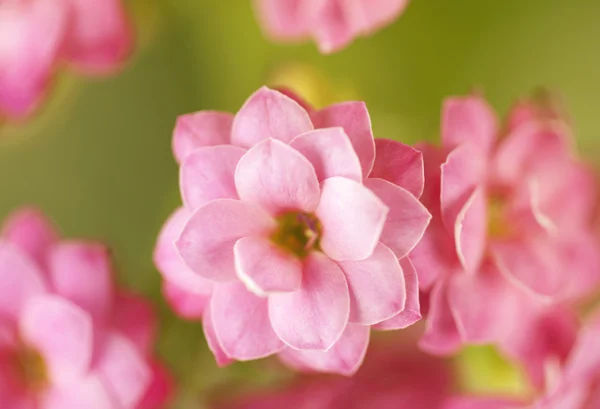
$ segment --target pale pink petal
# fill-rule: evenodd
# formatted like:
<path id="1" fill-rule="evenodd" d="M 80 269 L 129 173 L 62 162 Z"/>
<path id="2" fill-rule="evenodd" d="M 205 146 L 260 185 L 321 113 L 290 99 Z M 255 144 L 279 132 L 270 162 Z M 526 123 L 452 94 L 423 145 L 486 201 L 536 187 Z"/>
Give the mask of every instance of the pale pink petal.
<path id="1" fill-rule="evenodd" d="M 334 176 L 339 176 L 344 177 L 358 181 L 362 181 L 363 177 L 360 162 L 348 137 L 341 127 L 319 129 L 303 134 L 291 141 L 290 146 L 294 148 L 304 155 L 313 165 L 317 175 L 319 182 Z"/>
<path id="2" fill-rule="evenodd" d="M 152 381 L 145 395 L 139 404 L 138 404 L 136 409 L 163 409 L 173 394 L 174 389 L 174 382 L 170 375 L 164 366 L 157 362 L 153 362 L 151 366 L 152 374 Z"/>
<path id="3" fill-rule="evenodd" d="M 23 208 L 13 213 L 5 220 L 3 229 L 0 235 L 18 247 L 41 266 L 45 268 L 47 254 L 51 246 L 58 241 L 58 233 L 55 228 L 47 218 L 38 210 L 34 208 Z"/>
<path id="4" fill-rule="evenodd" d="M 234 175 L 237 164 L 246 151 L 242 148 L 229 145 L 220 145 L 218 146 L 200 147 L 188 155 L 183 162 L 180 169 L 180 188 L 185 205 L 192 210 L 195 210 L 212 200 L 223 198 L 237 199 L 238 197 L 234 181 Z"/>
<path id="5" fill-rule="evenodd" d="M 234 246 L 234 253 L 236 270 L 238 277 L 250 291 L 259 296 L 264 296 L 269 293 L 276 292 L 286 292 L 295 291 L 300 288 L 302 280 L 302 264 L 299 258 L 289 253 L 285 253 L 267 238 L 251 236 L 238 240 Z"/>
<path id="6" fill-rule="evenodd" d="M 379 240 L 384 227 L 389 209 L 373 192 L 361 184 L 349 179 L 338 177 L 334 177 L 324 181 L 321 186 L 321 199 L 315 212 L 322 225 L 321 247 L 328 256 L 335 260 L 361 260 L 371 256 Z"/>
<path id="7" fill-rule="evenodd" d="M 348 136 L 361 163 L 362 173 L 365 177 L 370 174 L 375 158 L 375 144 L 371 126 L 370 115 L 364 102 L 346 102 L 329 106 L 311 114 L 311 118 L 316 128 L 342 127 Z"/>
<path id="8" fill-rule="evenodd" d="M 347 46 L 357 34 L 349 21 L 346 9 L 347 5 L 343 2 L 335 1 L 323 1 L 319 3 L 318 10 L 312 13 L 311 23 L 311 31 L 321 52 L 326 54 L 335 52 Z"/>
<path id="9" fill-rule="evenodd" d="M 279 92 L 292 99 L 300 105 L 306 112 L 310 114 L 315 110 L 313 106 L 307 101 L 297 93 L 289 88 L 284 86 L 277 86 L 273 88 Z"/>
<path id="10" fill-rule="evenodd" d="M 487 242 L 488 226 L 488 216 L 487 211 L 488 203 L 484 191 L 478 187 L 469 198 L 457 216 L 454 231 L 457 255 L 464 269 L 468 272 L 472 273 L 477 270 L 483 257 Z"/>
<path id="11" fill-rule="evenodd" d="M 409 146 L 396 141 L 384 139 L 375 139 L 376 154 L 375 161 L 371 172 L 368 178 L 380 178 L 402 187 L 418 198 L 422 195 L 425 181 L 424 174 L 423 154 L 418 150 Z"/>
<path id="12" fill-rule="evenodd" d="M 289 346 L 296 349 L 328 350 L 338 341 L 348 323 L 350 307 L 350 301 L 347 283 L 344 274 L 338 265 L 322 253 L 312 252 L 305 261 L 304 266 L 302 288 L 296 292 L 270 295 L 269 300 L 269 314 L 273 328 L 279 337 Z"/>
<path id="13" fill-rule="evenodd" d="M 45 396 L 38 409 L 112 409 L 119 408 L 113 400 L 110 394 L 98 378 L 94 376 L 89 376 L 82 379 L 74 385 L 70 385 L 59 388 L 52 388 Z"/>
<path id="14" fill-rule="evenodd" d="M 212 289 L 210 293 L 206 294 L 197 293 L 185 290 L 176 284 L 169 281 L 163 281 L 163 295 L 170 306 L 178 315 L 186 319 L 193 320 L 197 320 L 202 317 L 210 301 Z"/>
<path id="15" fill-rule="evenodd" d="M 11 321 L 15 321 L 24 308 L 31 299 L 46 292 L 46 284 L 43 279 L 42 274 L 35 263 L 30 259 L 18 248 L 4 239 L 0 239 L 0 295 L 0 319 L 7 319 Z"/>
<path id="16" fill-rule="evenodd" d="M 214 111 L 201 111 L 199 112 L 178 116 L 173 135 L 172 147 L 174 155 L 178 163 L 183 162 L 186 156 L 198 148 L 208 146 L 225 145 L 231 143 L 231 130 L 234 116 L 229 113 Z"/>
<path id="17" fill-rule="evenodd" d="M 122 0 L 71 0 L 72 10 L 72 16 L 67 44 L 63 52 L 66 59 L 82 71 L 97 74 L 111 73 L 120 68 L 131 52 L 133 43 L 133 33 Z"/>
<path id="18" fill-rule="evenodd" d="M 412 251 L 423 236 L 431 219 L 431 216 L 427 209 L 409 192 L 404 188 L 382 179 L 369 178 L 364 181 L 365 186 L 378 196 L 389 209 L 384 227 L 380 237 L 380 241 L 392 249 L 398 258 L 402 258 Z"/>
<path id="19" fill-rule="evenodd" d="M 204 294 L 210 294 L 212 291 L 213 283 L 203 278 L 199 275 L 195 273 L 186 265 L 175 246 L 175 242 L 179 237 L 191 214 L 188 209 L 181 207 L 174 212 L 169 218 L 163 227 L 159 235 L 154 252 L 154 263 L 164 279 L 192 293 L 196 293 L 200 296 Z"/>
<path id="20" fill-rule="evenodd" d="M 288 210 L 296 210 L 308 212 L 314 211 L 319 201 L 319 183 L 313 166 L 301 153 L 280 141 L 272 139 L 268 139 L 251 148 L 240 160 L 235 173 L 235 184 L 239 195 L 242 200 L 258 203 L 265 209 L 274 214 Z"/>
<path id="21" fill-rule="evenodd" d="M 209 301 L 204 310 L 204 312 L 202 320 L 204 333 L 208 346 L 215 358 L 216 362 L 219 367 L 223 367 L 230 364 L 233 360 L 226 354 L 221 345 L 220 341 L 217 337 L 214 327 L 211 309 Z"/>
<path id="22" fill-rule="evenodd" d="M 459 350 L 462 345 L 462 340 L 450 308 L 448 299 L 447 282 L 441 281 L 433 287 L 430 294 L 429 307 L 425 332 L 419 342 L 420 348 L 429 353 L 436 355 L 449 355 L 454 353 Z"/>
<path id="23" fill-rule="evenodd" d="M 442 115 L 442 140 L 443 144 L 446 149 L 453 149 L 458 146 L 466 143 L 473 145 L 486 152 L 490 151 L 496 140 L 496 134 L 498 130 L 497 118 L 491 107 L 487 103 L 484 99 L 478 96 L 469 96 L 460 98 L 449 98 L 444 103 Z"/>
<path id="24" fill-rule="evenodd" d="M 285 346 L 273 330 L 269 317 L 268 308 L 268 299 L 258 297 L 248 291 L 242 283 L 233 283 L 231 284 L 222 284 L 216 287 L 211 301 L 212 323 L 216 337 L 225 354 L 234 359 L 242 361 L 258 359 L 271 355 L 280 351 Z"/>
<path id="25" fill-rule="evenodd" d="M 241 147 L 250 148 L 262 140 L 271 138 L 280 140 L 287 143 L 297 136 L 313 129 L 313 125 L 306 111 L 294 100 L 277 91 L 262 87 L 249 98 L 237 114 L 234 120 L 232 128 L 232 143 Z"/>
<path id="26" fill-rule="evenodd" d="M 409 0 L 360 0 L 361 6 L 355 8 L 357 13 L 352 16 L 357 18 L 355 21 L 353 18 L 353 24 L 356 30 L 363 34 L 369 34 L 382 27 L 395 21 L 404 10 L 409 3 Z"/>
<path id="27" fill-rule="evenodd" d="M 276 40 L 296 40 L 304 38 L 308 35 L 308 23 L 306 13 L 303 12 L 303 5 L 307 3 L 303 0 L 254 0 L 257 15 L 263 28 L 269 36 Z"/>
<path id="28" fill-rule="evenodd" d="M 350 293 L 350 322 L 368 326 L 376 324 L 394 316 L 404 309 L 406 300 L 406 291 L 403 271 L 395 255 L 388 247 L 379 243 L 370 257 L 359 261 L 347 261 L 338 263 L 346 277 Z"/>
<path id="29" fill-rule="evenodd" d="M 49 257 L 50 274 L 52 285 L 57 293 L 73 302 L 90 313 L 94 319 L 102 320 L 107 319 L 110 313 L 114 295 L 112 269 L 108 247 L 101 244 L 86 242 L 74 242 L 63 242 L 53 247 Z"/>
<path id="30" fill-rule="evenodd" d="M 567 281 L 565 292 L 568 299 L 573 300 L 581 299 L 597 292 L 600 284 L 600 254 L 598 251 L 598 239 L 595 234 L 589 231 L 579 231 L 572 234 L 565 234 L 561 237 L 560 244 L 560 248 L 561 262 L 563 266 L 563 271 L 570 272 L 564 275 Z"/>
<path id="31" fill-rule="evenodd" d="M 344 332 L 341 337 L 332 348 L 327 351 L 295 350 L 291 348 L 287 348 L 279 354 L 279 357 L 288 365 L 296 369 L 304 371 L 313 371 L 333 373 L 349 376 L 354 375 L 361 365 L 366 354 L 370 336 L 370 328 L 356 324 L 348 324 Z"/>
<path id="32" fill-rule="evenodd" d="M 400 260 L 400 265 L 403 271 L 406 287 L 406 300 L 404 309 L 399 313 L 393 317 L 378 324 L 372 327 L 375 329 L 382 330 L 390 330 L 403 329 L 414 324 L 422 318 L 420 305 L 419 282 L 417 273 L 409 258 L 407 257 Z"/>
<path id="33" fill-rule="evenodd" d="M 576 342 L 565 366 L 564 376 L 565 382 L 570 384 L 583 383 L 600 376 L 600 351 L 597 347 L 597 343 L 600 336 L 600 319 L 596 315 L 593 320 L 589 321 L 578 334 Z"/>
<path id="34" fill-rule="evenodd" d="M 124 408 L 135 408 L 142 400 L 151 384 L 153 375 L 152 370 L 141 351 L 137 349 L 135 344 L 127 338 L 116 333 L 112 333 L 107 338 L 102 346 L 102 351 L 96 369 L 102 382 L 118 403 Z"/>
<path id="35" fill-rule="evenodd" d="M 75 380 L 85 374 L 89 369 L 92 357 L 93 330 L 91 317 L 84 310 L 64 299 L 51 295 L 37 297 L 28 303 L 20 318 L 19 325 L 20 331 L 23 341 L 40 351 L 48 367 L 53 384 L 61 385 Z"/>
<path id="36" fill-rule="evenodd" d="M 188 266 L 197 274 L 208 279 L 219 281 L 231 281 L 237 279 L 234 264 L 233 247 L 236 241 L 245 236 L 266 234 L 275 228 L 275 221 L 258 206 L 250 203 L 229 199 L 220 199 L 211 202 L 196 211 L 189 220 L 176 244 L 180 254 Z"/>
<path id="37" fill-rule="evenodd" d="M 124 335 L 142 351 L 149 355 L 152 351 L 155 337 L 157 332 L 157 323 L 155 313 L 153 307 L 148 300 L 132 293 L 121 292 L 116 297 L 114 309 L 114 327 Z"/>

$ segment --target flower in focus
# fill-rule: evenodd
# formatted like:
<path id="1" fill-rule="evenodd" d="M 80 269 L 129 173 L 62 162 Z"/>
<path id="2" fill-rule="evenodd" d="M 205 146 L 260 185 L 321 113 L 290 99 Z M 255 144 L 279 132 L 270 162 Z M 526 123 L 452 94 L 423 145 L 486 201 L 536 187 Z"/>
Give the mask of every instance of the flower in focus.
<path id="1" fill-rule="evenodd" d="M 445 103 L 442 121 L 442 148 L 424 147 L 426 178 L 426 188 L 422 199 L 433 215 L 433 220 L 423 239 L 410 255 L 419 274 L 421 289 L 430 293 L 430 307 L 426 332 L 420 344 L 429 351 L 442 354 L 455 352 L 463 343 L 497 343 L 505 353 L 524 362 L 538 385 L 543 382 L 543 366 L 549 358 L 564 359 L 572 344 L 578 327 L 576 317 L 568 307 L 587 296 L 598 284 L 600 278 L 596 242 L 590 226 L 596 200 L 594 175 L 576 157 L 571 146 L 570 130 L 561 119 L 528 102 L 520 104 L 512 111 L 505 131 L 500 133 L 495 114 L 482 98 L 472 97 L 450 99 Z"/>
<path id="2" fill-rule="evenodd" d="M 22 118 L 31 114 L 42 100 L 55 71 L 62 62 L 85 74 L 94 75 L 109 74 L 120 68 L 131 51 L 132 33 L 123 5 L 120 0 L 11 0 L 0 3 L 0 115 L 12 118 Z"/>
<path id="3" fill-rule="evenodd" d="M 206 337 L 219 362 L 256 359 L 277 353 L 286 363 L 300 369 L 352 374 L 361 363 L 368 344 L 370 326 L 385 329 L 403 328 L 420 319 L 417 277 L 408 255 L 420 239 L 431 217 L 417 199 L 424 186 L 421 153 L 398 142 L 373 139 L 368 113 L 363 103 L 353 102 L 334 105 L 317 112 L 278 91 L 262 88 L 249 98 L 237 115 L 205 111 L 180 117 L 174 133 L 174 153 L 181 165 L 180 182 L 184 206 L 172 216 L 160 235 L 154 260 L 166 280 L 165 292 L 175 309 L 188 318 L 203 318 Z"/>
<path id="4" fill-rule="evenodd" d="M 316 42 L 321 52 L 328 53 L 335 52 L 347 46 L 357 37 L 370 35 L 381 28 L 390 24 L 398 18 L 408 4 L 408 0 L 323 0 L 319 1 L 309 0 L 254 0 L 258 17 L 266 33 L 275 40 L 286 41 L 297 41 L 312 37 Z"/>
<path id="5" fill-rule="evenodd" d="M 54 228 L 36 210 L 26 209 L 15 213 L 6 221 L 0 237 L 0 368 L 0 401 L 5 409 L 69 409 L 74 408 L 123 409 L 158 409 L 164 404 L 171 388 L 168 373 L 151 357 L 156 323 L 152 309 L 143 298 L 114 289 L 108 251 L 103 245 L 89 242 L 60 240 Z"/>

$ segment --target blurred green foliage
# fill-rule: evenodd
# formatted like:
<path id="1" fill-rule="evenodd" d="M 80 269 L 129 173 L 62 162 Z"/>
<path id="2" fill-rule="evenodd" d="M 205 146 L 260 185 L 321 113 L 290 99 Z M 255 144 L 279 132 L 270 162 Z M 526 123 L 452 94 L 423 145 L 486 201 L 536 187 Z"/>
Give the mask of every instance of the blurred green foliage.
<path id="1" fill-rule="evenodd" d="M 378 137 L 396 138 L 409 143 L 438 137 L 440 104 L 445 96 L 479 90 L 503 113 L 515 99 L 542 85 L 562 93 L 573 118 L 579 145 L 589 160 L 598 164 L 600 149 L 597 99 L 600 94 L 599 2 L 586 0 L 512 0 L 492 1 L 470 0 L 414 0 L 403 17 L 371 38 L 358 40 L 350 48 L 331 56 L 319 56 L 313 43 L 287 47 L 266 42 L 254 19 L 249 0 L 133 0 L 130 5 L 139 28 L 140 48 L 127 69 L 119 76 L 105 80 L 76 79 L 66 74 L 55 81 L 58 89 L 50 104 L 33 124 L 4 126 L 0 131 L 0 216 L 23 204 L 37 205 L 58 223 L 65 235 L 103 239 L 114 248 L 120 283 L 154 299 L 163 322 L 158 350 L 182 382 L 177 408 L 201 408 L 209 390 L 228 381 L 246 379 L 254 383 L 269 383 L 272 379 L 288 376 L 278 369 L 260 370 L 271 363 L 241 364 L 218 371 L 202 339 L 200 325 L 178 321 L 161 300 L 159 276 L 152 265 L 152 251 L 156 235 L 169 213 L 179 204 L 177 170 L 170 151 L 171 133 L 176 115 L 202 109 L 237 110 L 247 97 L 270 78 L 291 78 L 294 84 L 305 69 L 308 80 L 300 79 L 308 96 L 320 104 L 349 96 L 367 101 Z M 481 368 L 482 352 L 463 354 L 466 369 Z M 497 377 L 497 388 L 514 389 L 503 373 Z M 291 75 L 278 69 L 292 64 Z"/>

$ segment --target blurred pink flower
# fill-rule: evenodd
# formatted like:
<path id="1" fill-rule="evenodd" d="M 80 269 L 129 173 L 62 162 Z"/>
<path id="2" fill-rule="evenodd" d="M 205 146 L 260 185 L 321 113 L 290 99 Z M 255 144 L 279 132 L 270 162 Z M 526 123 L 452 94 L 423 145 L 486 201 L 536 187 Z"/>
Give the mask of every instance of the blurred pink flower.
<path id="1" fill-rule="evenodd" d="M 424 146 L 426 185 L 422 199 L 434 217 L 423 239 L 410 255 L 419 275 L 421 289 L 430 293 L 430 307 L 426 332 L 420 344 L 429 351 L 442 354 L 454 352 L 463 342 L 474 343 L 498 342 L 505 352 L 524 361 L 537 383 L 541 383 L 543 363 L 550 357 L 564 358 L 573 342 L 577 326 L 576 318 L 565 306 L 586 296 L 599 284 L 600 272 L 595 240 L 590 226 L 596 199 L 595 181 L 592 172 L 576 159 L 571 148 L 570 132 L 565 123 L 556 118 L 535 114 L 531 106 L 518 105 L 512 113 L 504 134 L 499 131 L 496 118 L 490 107 L 479 97 L 451 98 L 445 103 L 442 121 L 442 149 Z"/>
<path id="2" fill-rule="evenodd" d="M 115 290 L 108 251 L 104 246 L 91 242 L 59 240 L 57 233 L 40 213 L 32 209 L 25 209 L 15 213 L 6 221 L 0 239 L 0 357 L 0 401 L 5 409 L 159 409 L 169 395 L 170 381 L 164 369 L 151 359 L 156 323 L 151 307 L 143 298 Z"/>
<path id="3" fill-rule="evenodd" d="M 165 280 L 165 295 L 179 313 L 190 318 L 203 317 L 206 336 L 218 362 L 255 359 L 277 353 L 289 364 L 301 369 L 353 373 L 361 363 L 369 338 L 369 327 L 375 325 L 382 329 L 404 328 L 420 318 L 416 274 L 407 256 L 420 239 L 431 217 L 417 199 L 423 188 L 422 158 L 419 152 L 398 142 L 373 139 L 368 113 L 363 103 L 351 102 L 336 105 L 317 111 L 304 108 L 291 97 L 263 87 L 247 101 L 237 115 L 206 111 L 180 117 L 174 133 L 173 147 L 176 159 L 181 163 L 180 183 L 185 207 L 173 215 L 161 232 L 155 253 L 155 261 Z"/>
<path id="4" fill-rule="evenodd" d="M 43 98 L 54 73 L 64 61 L 80 72 L 91 75 L 109 74 L 120 68 L 131 52 L 132 34 L 121 0 L 7 0 L 0 3 L 0 115 L 18 118 L 25 117 L 33 112 Z"/>
<path id="5" fill-rule="evenodd" d="M 370 35 L 381 28 L 390 24 L 398 18 L 408 4 L 408 0 L 254 0 L 258 17 L 267 35 L 275 40 L 286 41 L 297 41 L 311 37 L 316 41 L 321 52 L 330 53 L 337 51 L 347 46 L 357 37 Z"/>

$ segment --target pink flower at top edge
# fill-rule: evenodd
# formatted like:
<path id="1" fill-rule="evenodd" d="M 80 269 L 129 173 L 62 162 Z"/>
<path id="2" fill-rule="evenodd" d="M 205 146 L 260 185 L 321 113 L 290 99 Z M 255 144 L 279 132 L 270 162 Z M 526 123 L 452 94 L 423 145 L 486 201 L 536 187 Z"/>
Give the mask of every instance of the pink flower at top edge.
<path id="1" fill-rule="evenodd" d="M 174 133 L 173 146 L 175 157 L 181 165 L 180 181 L 184 205 L 163 227 L 155 253 L 155 262 L 166 280 L 165 294 L 177 311 L 190 318 L 203 317 L 206 336 L 218 362 L 255 359 L 277 353 L 289 364 L 297 368 L 351 374 L 360 366 L 368 343 L 370 326 L 386 329 L 404 328 L 420 319 L 417 276 L 407 256 L 423 234 L 431 216 L 418 201 L 423 185 L 422 159 L 419 152 L 398 142 L 373 139 L 368 112 L 362 102 L 341 103 L 318 111 L 304 109 L 293 99 L 277 91 L 263 88 L 253 94 L 236 115 L 206 111 L 180 117 Z"/>
<path id="2" fill-rule="evenodd" d="M 332 53 L 346 47 L 357 37 L 370 35 L 395 21 L 402 13 L 408 4 L 408 0 L 325 0 L 321 1 L 307 0 L 254 0 L 258 19 L 267 35 L 276 40 L 288 42 L 302 40 L 310 37 L 315 40 L 322 53 Z"/>
<path id="3" fill-rule="evenodd" d="M 10 118 L 23 118 L 31 114 L 38 106 L 44 97 L 54 73 L 61 63 L 65 62 L 84 74 L 98 75 L 111 73 L 119 69 L 131 52 L 132 44 L 132 32 L 121 0 L 13 0 L 0 4 L 0 116 L 6 116 Z"/>
<path id="4" fill-rule="evenodd" d="M 32 209 L 22 209 L 9 216 L 0 235 L 0 360 L 0 401 L 5 409 L 158 409 L 165 401 L 171 388 L 170 380 L 163 368 L 152 359 L 152 347 L 155 336 L 155 317 L 149 304 L 140 297 L 117 290 L 114 286 L 109 255 L 106 247 L 98 243 L 60 239 L 56 231 L 39 211 Z"/>

